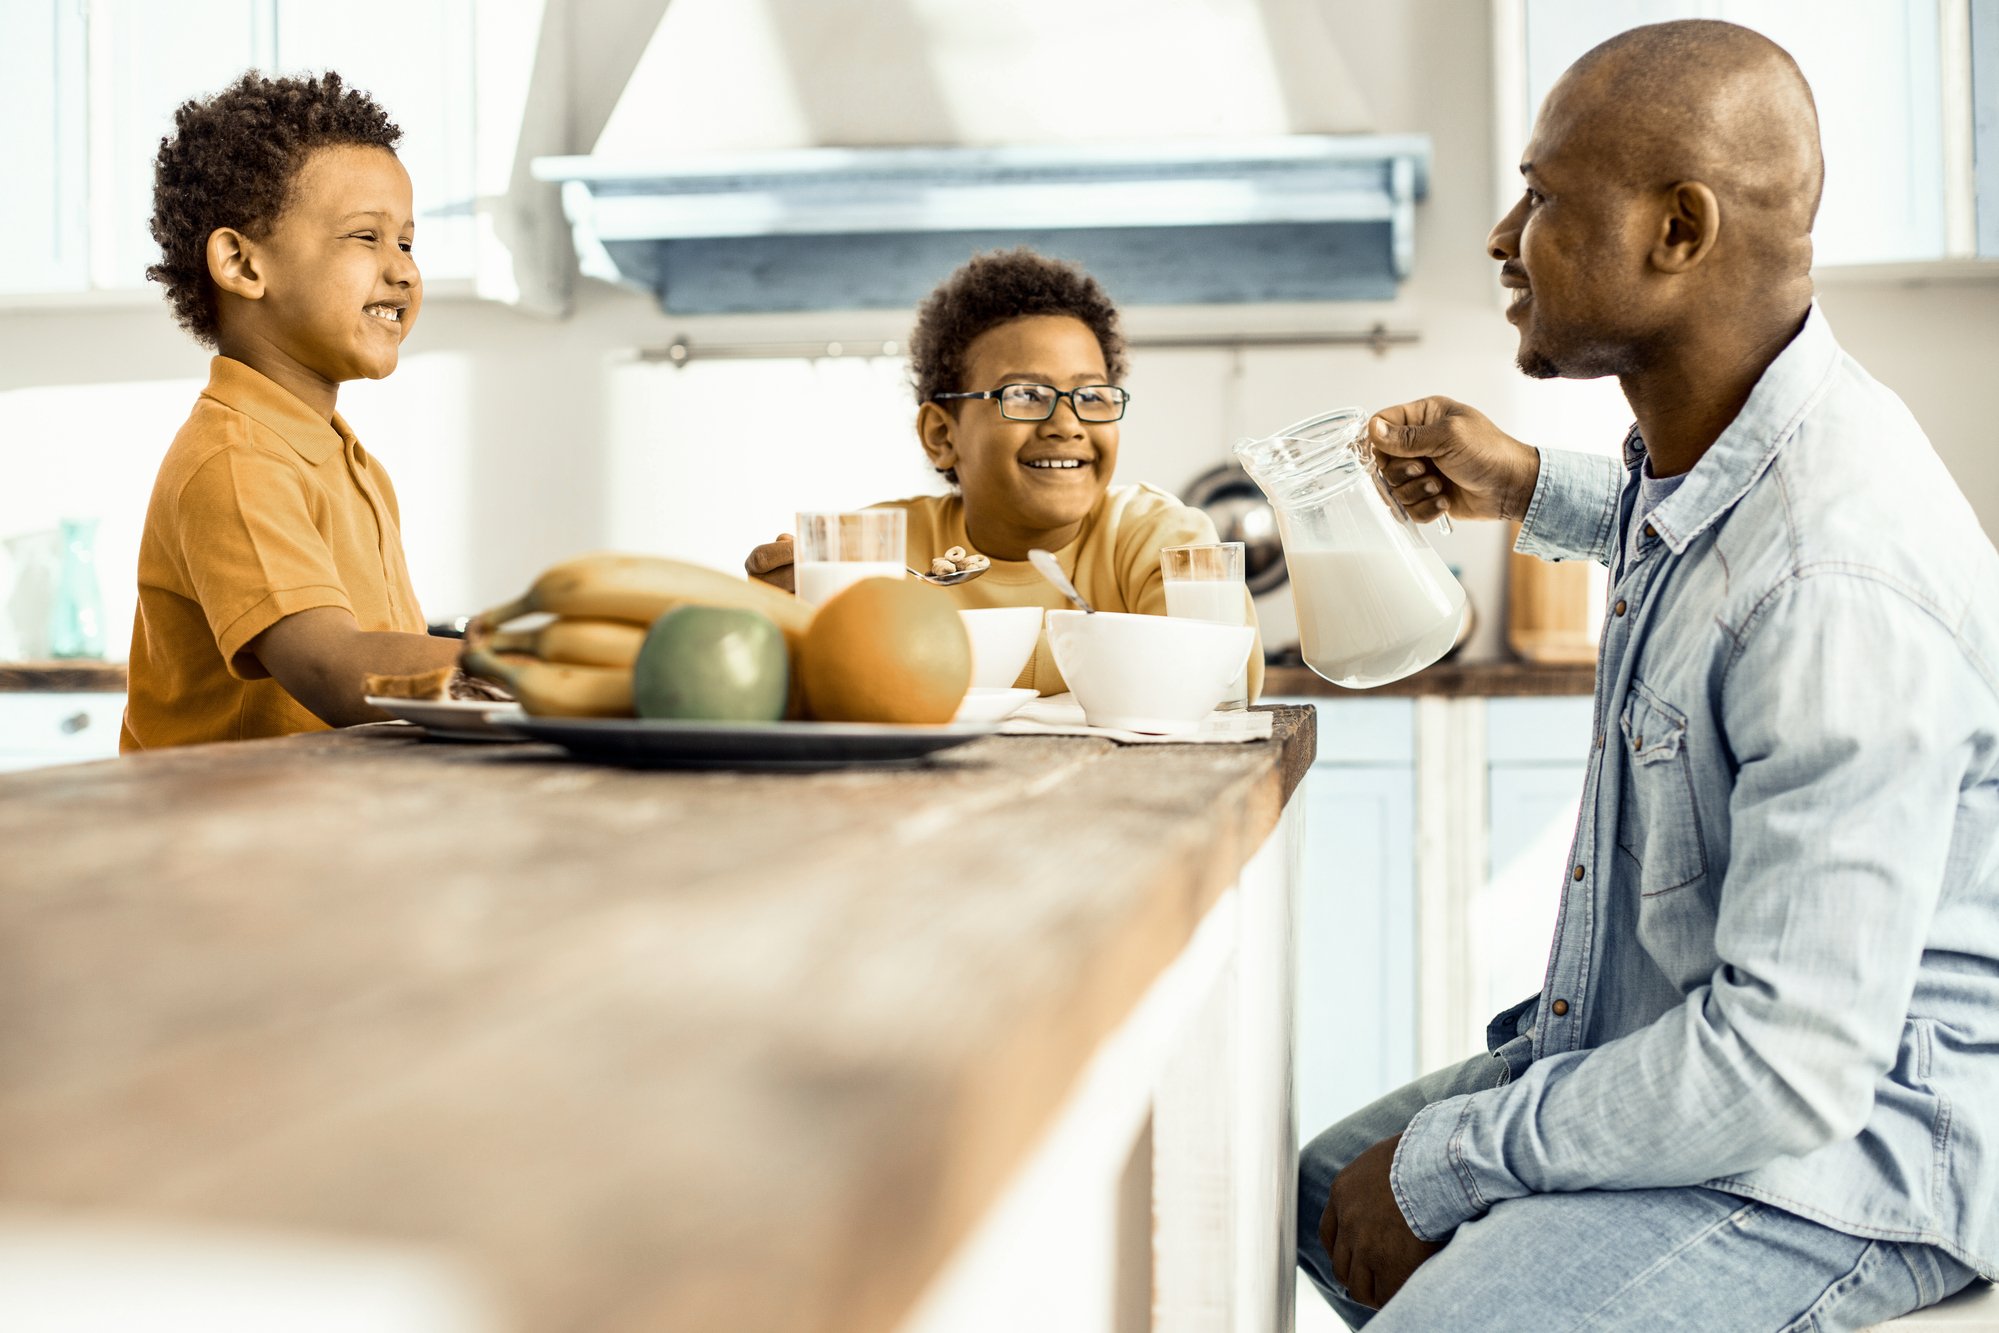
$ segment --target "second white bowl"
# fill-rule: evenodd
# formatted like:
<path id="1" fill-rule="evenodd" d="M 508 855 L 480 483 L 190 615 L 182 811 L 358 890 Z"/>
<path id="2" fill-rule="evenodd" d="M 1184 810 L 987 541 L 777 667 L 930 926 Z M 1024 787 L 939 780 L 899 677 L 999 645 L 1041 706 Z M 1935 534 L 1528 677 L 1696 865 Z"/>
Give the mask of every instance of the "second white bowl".
<path id="1" fill-rule="evenodd" d="M 1047 628 L 1055 661 L 1092 726 L 1156 734 L 1185 734 L 1196 730 L 1225 695 L 1254 643 L 1254 628 L 1150 615 L 1056 610 L 1047 612 Z"/>
<path id="2" fill-rule="evenodd" d="M 1034 651 L 1041 635 L 1044 611 L 1036 607 L 1002 607 L 964 610 L 959 612 L 971 642 L 973 665 L 971 687 L 976 688 L 1011 688 Z"/>

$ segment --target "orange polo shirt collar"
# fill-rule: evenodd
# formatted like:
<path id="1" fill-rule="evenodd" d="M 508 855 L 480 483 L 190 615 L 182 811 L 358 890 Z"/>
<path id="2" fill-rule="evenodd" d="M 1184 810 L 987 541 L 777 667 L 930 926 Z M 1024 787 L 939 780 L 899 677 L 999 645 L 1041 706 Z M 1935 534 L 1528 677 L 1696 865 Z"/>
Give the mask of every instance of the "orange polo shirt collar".
<path id="1" fill-rule="evenodd" d="M 226 356 L 215 356 L 211 362 L 211 378 L 203 394 L 250 417 L 277 434 L 309 464 L 320 465 L 351 444 L 359 442 L 336 412 L 330 421 L 317 415 L 308 405 L 273 380 L 244 363 Z"/>

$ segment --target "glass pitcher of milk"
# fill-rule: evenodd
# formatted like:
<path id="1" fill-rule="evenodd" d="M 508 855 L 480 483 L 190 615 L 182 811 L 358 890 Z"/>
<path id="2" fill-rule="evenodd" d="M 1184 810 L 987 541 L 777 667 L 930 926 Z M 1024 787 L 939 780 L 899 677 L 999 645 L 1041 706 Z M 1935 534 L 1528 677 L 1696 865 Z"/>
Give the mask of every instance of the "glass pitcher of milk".
<path id="1" fill-rule="evenodd" d="M 1367 688 L 1402 678 L 1438 660 L 1453 646 L 1467 616 L 1464 590 L 1378 478 L 1371 447 L 1361 438 L 1368 414 L 1347 408 L 1294 424 L 1271 437 L 1240 442 L 1233 451 L 1273 505 L 1284 550 L 1304 660 L 1319 675 L 1344 687 Z"/>

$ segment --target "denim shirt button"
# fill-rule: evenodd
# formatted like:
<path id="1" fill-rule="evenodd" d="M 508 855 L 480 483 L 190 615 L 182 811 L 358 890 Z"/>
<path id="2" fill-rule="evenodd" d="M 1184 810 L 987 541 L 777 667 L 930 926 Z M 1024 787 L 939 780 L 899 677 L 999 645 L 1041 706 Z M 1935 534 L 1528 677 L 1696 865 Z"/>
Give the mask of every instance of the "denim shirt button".
<path id="1" fill-rule="evenodd" d="M 1615 604 L 1613 610 L 1615 615 L 1621 617 L 1626 614 L 1627 604 L 1624 599 L 1619 599 Z"/>
<path id="2" fill-rule="evenodd" d="M 1583 865 L 1577 864 L 1573 869 L 1573 880 L 1580 881 L 1585 877 L 1585 869 Z"/>
<path id="3" fill-rule="evenodd" d="M 1559 1018 L 1568 1015 L 1570 1006 L 1565 999 L 1556 999 L 1551 1006 L 1552 1013 Z"/>

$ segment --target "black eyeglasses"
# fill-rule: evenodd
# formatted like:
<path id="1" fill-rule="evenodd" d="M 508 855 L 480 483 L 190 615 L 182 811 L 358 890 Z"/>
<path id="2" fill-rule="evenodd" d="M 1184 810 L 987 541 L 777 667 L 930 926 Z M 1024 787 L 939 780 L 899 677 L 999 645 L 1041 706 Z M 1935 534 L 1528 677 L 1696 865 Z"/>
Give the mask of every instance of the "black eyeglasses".
<path id="1" fill-rule="evenodd" d="M 1106 423 L 1120 420 L 1130 399 L 1127 390 L 1111 385 L 1088 385 L 1069 390 L 1059 390 L 1049 385 L 1030 383 L 1014 383 L 989 391 L 934 394 L 932 400 L 969 399 L 998 399 L 1002 417 L 1022 421 L 1044 421 L 1052 416 L 1059 401 L 1067 397 L 1078 420 L 1094 423 Z"/>

